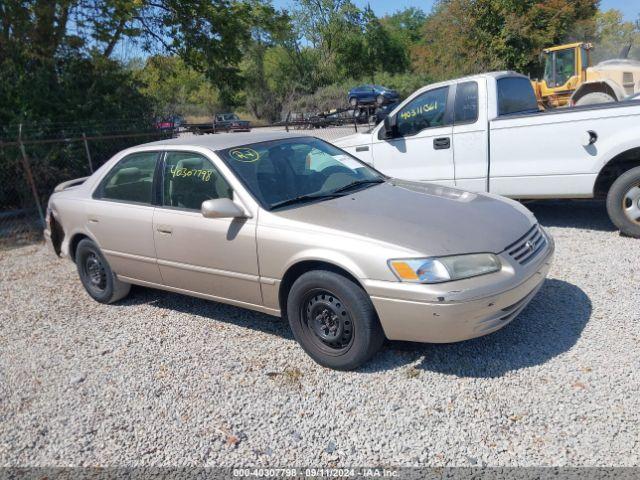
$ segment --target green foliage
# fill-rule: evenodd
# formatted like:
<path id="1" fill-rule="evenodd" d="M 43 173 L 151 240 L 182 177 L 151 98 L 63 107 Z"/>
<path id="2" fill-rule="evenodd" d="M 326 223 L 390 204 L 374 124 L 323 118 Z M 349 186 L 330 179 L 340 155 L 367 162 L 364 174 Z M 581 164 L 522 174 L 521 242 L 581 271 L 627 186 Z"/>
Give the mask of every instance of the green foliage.
<path id="1" fill-rule="evenodd" d="M 638 22 L 632 22 L 624 21 L 622 13 L 619 10 L 611 9 L 606 11 L 597 13 L 595 17 L 596 30 L 594 39 L 595 43 L 595 48 L 593 52 L 593 63 L 608 59 L 618 58 L 621 50 L 628 45 L 632 46 L 629 58 L 640 59 L 640 18 Z"/>
<path id="2" fill-rule="evenodd" d="M 413 67 L 416 71 L 430 74 L 438 79 L 492 70 L 511 69 L 525 73 L 535 71 L 539 68 L 538 55 L 542 48 L 569 40 L 579 31 L 582 37 L 595 29 L 593 20 L 599 0 L 441 0 L 423 26 L 423 41 L 412 50 Z"/>

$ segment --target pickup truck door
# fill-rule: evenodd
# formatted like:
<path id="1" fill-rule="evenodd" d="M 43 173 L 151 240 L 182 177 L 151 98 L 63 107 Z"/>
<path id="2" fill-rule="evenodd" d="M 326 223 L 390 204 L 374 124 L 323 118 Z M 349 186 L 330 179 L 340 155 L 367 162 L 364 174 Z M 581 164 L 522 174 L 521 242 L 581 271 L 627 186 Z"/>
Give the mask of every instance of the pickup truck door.
<path id="1" fill-rule="evenodd" d="M 458 83 L 455 87 L 453 138 L 453 146 L 455 169 L 455 179 L 457 187 L 471 191 L 487 191 L 488 159 L 487 107 L 487 98 L 484 78 Z"/>
<path id="2" fill-rule="evenodd" d="M 455 185 L 452 141 L 452 126 L 449 96 L 450 91 L 449 87 L 440 87 L 421 93 L 409 101 L 395 114 L 396 124 L 392 138 L 382 138 L 381 128 L 374 132 L 374 139 L 371 146 L 374 166 L 383 173 L 396 178 L 418 181 L 427 181 L 451 186 Z"/>

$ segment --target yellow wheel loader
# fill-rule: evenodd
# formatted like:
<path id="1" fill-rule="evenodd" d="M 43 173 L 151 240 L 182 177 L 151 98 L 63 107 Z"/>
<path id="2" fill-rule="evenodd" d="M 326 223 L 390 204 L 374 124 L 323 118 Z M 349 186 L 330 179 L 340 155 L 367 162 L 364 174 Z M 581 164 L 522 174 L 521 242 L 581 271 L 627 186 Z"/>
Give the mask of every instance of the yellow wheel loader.
<path id="1" fill-rule="evenodd" d="M 591 67 L 591 56 L 592 44 L 580 42 L 548 48 L 543 50 L 544 64 L 544 75 L 542 80 L 532 82 L 539 103 L 546 108 L 552 108 L 573 105 L 586 105 L 619 101 L 630 95 L 640 92 L 640 62 L 626 59 L 630 46 L 621 51 L 621 58 L 603 61 Z"/>

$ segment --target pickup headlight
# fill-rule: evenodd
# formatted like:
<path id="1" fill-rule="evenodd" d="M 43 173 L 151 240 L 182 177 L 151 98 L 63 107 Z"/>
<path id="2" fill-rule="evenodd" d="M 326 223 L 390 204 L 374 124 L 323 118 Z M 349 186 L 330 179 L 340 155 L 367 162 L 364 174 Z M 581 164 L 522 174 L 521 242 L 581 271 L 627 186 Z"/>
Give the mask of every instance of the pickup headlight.
<path id="1" fill-rule="evenodd" d="M 420 283 L 439 283 L 467 278 L 499 271 L 502 264 L 496 255 L 488 253 L 479 254 L 473 254 L 413 259 L 395 259 L 388 262 L 391 269 L 401 281 Z"/>

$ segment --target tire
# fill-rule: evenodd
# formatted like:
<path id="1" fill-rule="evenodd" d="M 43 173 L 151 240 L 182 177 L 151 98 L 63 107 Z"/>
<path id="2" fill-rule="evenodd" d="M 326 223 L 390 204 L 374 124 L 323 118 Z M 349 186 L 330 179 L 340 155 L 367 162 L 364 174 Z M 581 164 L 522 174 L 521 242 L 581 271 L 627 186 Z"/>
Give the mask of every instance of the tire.
<path id="1" fill-rule="evenodd" d="M 385 97 L 382 95 L 378 95 L 376 98 L 376 102 L 378 106 L 380 106 L 384 105 L 385 101 Z"/>
<path id="2" fill-rule="evenodd" d="M 358 99 L 354 97 L 351 97 L 349 100 L 349 104 L 353 107 L 357 107 L 358 105 Z"/>
<path id="3" fill-rule="evenodd" d="M 600 104 L 605 103 L 609 103 L 618 101 L 610 95 L 606 93 L 602 92 L 593 92 L 585 95 L 581 97 L 576 101 L 575 105 L 578 106 Z"/>
<path id="4" fill-rule="evenodd" d="M 606 203 L 608 214 L 611 220 L 621 233 L 628 236 L 636 238 L 640 238 L 640 167 L 636 167 L 627 171 L 615 180 L 608 192 Z"/>
<path id="5" fill-rule="evenodd" d="M 88 294 L 95 300 L 101 303 L 113 303 L 127 296 L 131 288 L 130 284 L 120 281 L 112 271 L 108 263 L 98 247 L 94 242 L 88 239 L 82 239 L 77 247 L 75 256 L 76 264 L 81 281 Z"/>
<path id="6" fill-rule="evenodd" d="M 287 314 L 291 328 L 295 338 L 309 356 L 320 365 L 338 370 L 351 370 L 360 366 L 371 358 L 381 347 L 385 339 L 384 334 L 373 305 L 368 295 L 359 285 L 339 274 L 330 271 L 316 270 L 301 275 L 293 284 L 287 299 Z"/>

